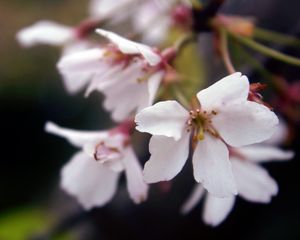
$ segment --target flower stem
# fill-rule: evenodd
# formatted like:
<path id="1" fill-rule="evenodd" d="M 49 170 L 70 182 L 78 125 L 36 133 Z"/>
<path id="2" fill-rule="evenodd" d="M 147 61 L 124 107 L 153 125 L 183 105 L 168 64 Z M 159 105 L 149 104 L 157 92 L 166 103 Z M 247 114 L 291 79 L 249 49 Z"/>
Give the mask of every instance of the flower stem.
<path id="1" fill-rule="evenodd" d="M 236 71 L 233 65 L 229 54 L 228 43 L 228 35 L 225 29 L 220 29 L 220 50 L 222 57 L 223 61 L 228 72 L 231 74 L 235 72 L 237 72 Z"/>
<path id="2" fill-rule="evenodd" d="M 239 36 L 235 34 L 228 32 L 232 37 L 241 43 L 247 46 L 248 47 L 253 49 L 265 55 L 273 58 L 291 65 L 300 66 L 300 59 L 295 57 L 290 56 L 277 51 L 269 47 L 263 45 L 249 38 Z"/>
<path id="3" fill-rule="evenodd" d="M 263 40 L 270 42 L 276 43 L 284 45 L 288 45 L 293 47 L 300 48 L 300 41 L 299 39 L 292 36 L 287 35 L 260 28 L 255 28 L 254 33 L 254 38 L 260 39 Z"/>

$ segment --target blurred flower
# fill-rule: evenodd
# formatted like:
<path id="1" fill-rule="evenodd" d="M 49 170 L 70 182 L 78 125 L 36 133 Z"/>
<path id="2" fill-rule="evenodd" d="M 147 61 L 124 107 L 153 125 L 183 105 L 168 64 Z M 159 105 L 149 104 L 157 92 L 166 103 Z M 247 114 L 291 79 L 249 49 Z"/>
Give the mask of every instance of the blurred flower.
<path id="1" fill-rule="evenodd" d="M 121 173 L 125 171 L 127 182 L 127 189 L 132 200 L 138 204 L 147 199 L 148 186 L 145 183 L 142 177 L 142 171 L 137 158 L 129 142 L 130 137 L 128 132 L 130 123 L 126 122 L 122 123 L 119 127 L 106 131 L 89 131 L 77 131 L 60 127 L 50 122 L 45 125 L 45 130 L 50 133 L 66 138 L 71 144 L 81 149 L 71 159 L 63 168 L 61 174 L 61 187 L 68 193 L 76 198 L 85 209 L 102 206 L 109 202 L 115 194 L 117 187 L 117 183 Z"/>
<path id="2" fill-rule="evenodd" d="M 133 5 L 138 4 L 136 3 L 140 1 L 138 0 L 120 0 L 116 1 L 106 0 L 90 0 L 89 7 L 89 12 L 91 17 L 94 18 L 98 18 L 103 19 L 110 18 L 112 17 L 114 22 L 118 22 L 128 17 L 131 13 L 130 9 L 132 9 Z"/>
<path id="3" fill-rule="evenodd" d="M 173 0 L 163 1 L 149 0 L 147 1 L 142 1 L 132 16 L 132 22 L 134 30 L 142 35 L 142 42 L 145 42 L 149 44 L 153 44 L 157 45 L 161 43 L 166 40 L 168 33 L 169 28 L 174 24 L 186 25 L 191 19 L 190 12 L 191 14 L 191 4 L 187 1 L 177 1 Z"/>
<path id="4" fill-rule="evenodd" d="M 194 176 L 196 181 L 202 183 L 204 188 L 216 197 L 227 197 L 237 193 L 237 188 L 232 171 L 227 144 L 234 147 L 239 147 L 263 141 L 271 137 L 275 131 L 278 120 L 277 116 L 265 106 L 247 100 L 249 91 L 249 82 L 246 76 L 242 76 L 241 73 L 236 73 L 222 79 L 211 86 L 199 92 L 197 95 L 200 105 L 189 113 L 180 104 L 175 101 L 168 101 L 160 102 L 150 107 L 143 109 L 135 118 L 137 125 L 136 129 L 142 132 L 147 132 L 153 135 L 150 141 L 149 148 L 151 156 L 144 169 L 144 179 L 149 183 L 170 180 L 180 172 L 189 154 L 189 143 L 191 132 L 193 137 L 192 141 L 194 150 L 193 157 L 193 162 Z"/>
<path id="5" fill-rule="evenodd" d="M 288 160 L 294 157 L 293 151 L 284 151 L 274 146 L 266 144 L 256 144 L 250 146 L 239 148 L 232 148 L 230 152 L 230 159 L 232 166 L 233 173 L 237 186 L 239 196 L 251 202 L 262 203 L 269 203 L 272 197 L 278 194 L 278 187 L 276 182 L 260 164 L 266 162 L 273 161 Z M 234 206 L 235 196 L 232 196 L 224 198 L 218 198 L 209 193 L 205 193 L 204 187 L 200 184 L 197 184 L 194 188 L 191 195 L 184 204 L 181 211 L 186 214 L 192 210 L 199 202 L 205 194 L 205 198 L 203 216 L 203 221 L 207 224 L 214 226 L 218 225 L 224 221 Z"/>
<path id="6" fill-rule="evenodd" d="M 113 43 L 102 47 L 94 48 L 83 51 L 79 51 L 73 54 L 69 54 L 62 57 L 57 66 L 66 82 L 72 76 L 86 76 L 81 83 L 81 87 L 88 84 L 86 95 L 88 95 L 95 90 L 101 91 L 106 97 L 104 106 L 107 110 L 112 111 L 112 116 L 115 121 L 121 121 L 125 119 L 135 110 L 139 110 L 152 104 L 160 83 L 165 73 L 163 59 L 158 53 L 149 46 L 131 41 L 111 32 L 100 29 L 96 32 L 109 39 Z M 76 80 L 74 78 L 74 85 L 77 85 Z"/>

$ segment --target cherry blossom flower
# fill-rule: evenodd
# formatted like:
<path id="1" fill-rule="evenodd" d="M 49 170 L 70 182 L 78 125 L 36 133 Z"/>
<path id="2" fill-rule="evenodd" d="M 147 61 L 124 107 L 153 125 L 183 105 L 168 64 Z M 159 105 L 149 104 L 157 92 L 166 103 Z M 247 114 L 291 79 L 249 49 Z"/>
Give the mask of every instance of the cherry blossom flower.
<path id="1" fill-rule="evenodd" d="M 112 118 L 116 121 L 121 121 L 127 118 L 132 112 L 141 110 L 145 107 L 149 106 L 153 103 L 156 92 L 165 73 L 162 57 L 154 50 L 149 46 L 131 41 L 111 32 L 100 29 L 97 29 L 97 33 L 109 39 L 113 43 L 102 47 L 94 48 L 68 55 L 62 57 L 58 64 L 59 69 L 64 78 L 71 76 L 82 75 L 87 76 L 81 86 L 88 85 L 86 96 L 95 90 L 101 91 L 105 96 L 104 106 L 107 110 L 112 111 Z"/>
<path id="2" fill-rule="evenodd" d="M 63 190 L 77 199 L 82 206 L 86 209 L 103 206 L 110 201 L 116 192 L 118 180 L 122 172 L 125 172 L 127 183 L 127 188 L 131 199 L 137 204 L 147 199 L 148 186 L 145 183 L 142 177 L 142 171 L 137 158 L 129 142 L 129 138 L 127 126 L 128 122 L 125 122 L 118 127 L 109 131 L 79 131 L 63 128 L 56 125 L 54 123 L 48 122 L 45 127 L 45 131 L 66 138 L 71 144 L 80 149 L 63 168 L 61 172 L 61 186 Z"/>
<path id="3" fill-rule="evenodd" d="M 182 169 L 189 155 L 189 145 L 191 135 L 194 150 L 193 155 L 193 163 L 194 177 L 197 182 L 202 183 L 203 187 L 216 197 L 227 197 L 238 192 L 232 169 L 231 163 L 229 160 L 229 151 L 227 145 L 234 147 L 239 147 L 261 142 L 271 137 L 275 130 L 278 123 L 278 118 L 273 112 L 263 105 L 253 102 L 247 100 L 249 91 L 249 82 L 246 76 L 242 76 L 241 73 L 235 73 L 224 78 L 207 88 L 200 91 L 197 95 L 199 106 L 189 112 L 176 101 L 163 101 L 144 109 L 136 115 L 135 121 L 137 125 L 136 129 L 142 132 L 147 132 L 153 135 L 150 140 L 149 149 L 151 156 L 144 168 L 144 178 L 148 183 L 152 183 L 169 180 L 176 176 Z"/>
<path id="4" fill-rule="evenodd" d="M 239 148 L 235 148 L 231 149 L 230 161 L 232 164 L 233 173 L 237 184 L 237 188 L 240 196 L 246 200 L 257 203 L 269 203 L 272 197 L 277 195 L 278 191 L 278 187 L 276 182 L 260 164 L 265 162 L 287 160 L 293 158 L 293 152 L 289 151 L 285 151 L 273 146 L 265 144 L 256 144 L 250 146 Z M 207 224 L 214 226 L 218 225 L 224 221 L 234 207 L 235 200 L 235 196 L 232 196 L 224 198 L 218 198 L 209 193 L 205 193 L 205 190 L 201 184 L 197 184 L 194 188 L 191 195 L 184 204 L 181 211 L 185 214 L 191 211 L 205 195 L 203 216 L 203 221 Z"/>
<path id="5" fill-rule="evenodd" d="M 35 45 L 41 44 L 45 44 L 62 47 L 62 56 L 64 56 L 88 49 L 96 46 L 91 42 L 82 38 L 81 34 L 81 30 L 63 25 L 53 22 L 43 20 L 21 30 L 17 34 L 17 39 L 21 46 L 26 47 L 31 47 Z M 88 79 L 90 79 L 91 75 L 86 73 L 80 74 L 76 74 L 70 73 L 64 75 L 63 82 L 66 89 L 70 94 L 76 93 L 82 89 L 86 84 Z"/>

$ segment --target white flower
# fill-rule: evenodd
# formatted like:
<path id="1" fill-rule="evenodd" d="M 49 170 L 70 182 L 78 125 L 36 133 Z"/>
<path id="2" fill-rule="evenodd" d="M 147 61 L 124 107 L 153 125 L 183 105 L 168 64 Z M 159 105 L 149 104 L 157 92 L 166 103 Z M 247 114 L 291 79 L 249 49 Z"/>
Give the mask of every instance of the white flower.
<path id="1" fill-rule="evenodd" d="M 109 202 L 115 194 L 117 187 L 117 183 L 121 172 L 125 171 L 127 182 L 127 188 L 130 196 L 135 203 L 139 203 L 143 201 L 147 198 L 148 187 L 145 183 L 142 177 L 142 170 L 132 148 L 128 143 L 128 135 L 120 130 L 108 131 L 78 131 L 62 128 L 48 121 L 45 128 L 47 132 L 66 138 L 71 144 L 81 149 L 71 159 L 63 168 L 61 174 L 61 187 L 68 193 L 76 198 L 85 209 L 102 206 Z"/>
<path id="2" fill-rule="evenodd" d="M 273 161 L 288 160 L 292 158 L 294 154 L 290 151 L 285 151 L 273 146 L 261 144 L 257 144 L 255 145 L 232 149 L 232 154 L 230 158 L 232 165 L 233 173 L 237 184 L 237 188 L 240 196 L 246 200 L 258 203 L 269 203 L 272 197 L 276 195 L 278 191 L 278 187 L 275 181 L 259 163 L 263 163 L 267 161 Z M 182 212 L 186 214 L 194 208 L 203 197 L 205 193 L 205 198 L 203 216 L 203 221 L 207 224 L 214 226 L 216 226 L 223 222 L 231 211 L 234 205 L 235 200 L 234 196 L 223 198 L 218 198 L 206 192 L 201 184 L 197 184 L 194 188 L 191 195 L 182 207 Z"/>
<path id="3" fill-rule="evenodd" d="M 246 76 L 242 76 L 241 73 L 236 73 L 222 79 L 211 86 L 199 92 L 197 95 L 199 102 L 199 107 L 189 112 L 175 101 L 168 101 L 160 102 L 150 107 L 143 109 L 135 118 L 137 125 L 136 129 L 142 132 L 147 132 L 153 135 L 150 141 L 149 148 L 151 156 L 144 168 L 144 179 L 149 183 L 170 180 L 180 172 L 188 157 L 189 153 L 189 143 L 191 134 L 194 148 L 193 159 L 194 178 L 197 182 L 202 183 L 204 188 L 216 197 L 227 197 L 237 193 L 237 188 L 232 171 L 227 144 L 234 147 L 238 147 L 260 142 L 270 138 L 276 129 L 278 123 L 278 119 L 274 113 L 264 106 L 247 100 L 249 89 L 249 82 Z"/>
<path id="4" fill-rule="evenodd" d="M 137 111 L 152 104 L 157 90 L 164 75 L 164 70 L 160 64 L 162 59 L 153 49 L 148 46 L 128 40 L 114 33 L 99 29 L 96 32 L 112 41 L 113 45 L 108 45 L 104 47 L 94 48 L 72 54 L 66 55 L 62 57 L 58 64 L 59 69 L 64 78 L 79 75 L 85 76 L 85 80 L 81 86 L 88 84 L 86 96 L 95 90 L 101 91 L 106 96 L 104 105 L 107 110 L 112 111 L 112 116 L 115 121 L 121 121 L 127 118 L 132 112 Z"/>
<path id="5" fill-rule="evenodd" d="M 29 47 L 33 46 L 37 44 L 47 44 L 56 46 L 60 46 L 71 40 L 75 38 L 76 34 L 71 27 L 65 26 L 51 21 L 43 20 L 28 27 L 21 29 L 17 34 L 17 39 L 21 46 L 25 47 Z"/>

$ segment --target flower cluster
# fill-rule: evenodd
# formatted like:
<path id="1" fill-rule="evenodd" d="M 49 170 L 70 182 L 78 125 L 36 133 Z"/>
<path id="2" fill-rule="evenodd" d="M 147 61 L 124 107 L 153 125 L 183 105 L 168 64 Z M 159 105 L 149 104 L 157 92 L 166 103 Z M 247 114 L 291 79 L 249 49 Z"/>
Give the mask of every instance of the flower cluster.
<path id="1" fill-rule="evenodd" d="M 103 105 L 117 125 L 109 130 L 87 132 L 67 129 L 50 122 L 46 123 L 45 130 L 68 140 L 71 144 L 80 149 L 63 168 L 61 172 L 61 187 L 69 194 L 75 197 L 85 209 L 102 206 L 109 202 L 117 190 L 118 180 L 123 171 L 126 175 L 127 187 L 130 198 L 137 204 L 147 200 L 149 184 L 173 179 L 181 170 L 191 155 L 194 179 L 197 183 L 191 196 L 183 206 L 182 211 L 187 214 L 206 194 L 203 218 L 207 224 L 217 225 L 224 220 L 232 208 L 237 195 L 253 202 L 267 203 L 277 194 L 278 188 L 276 183 L 259 163 L 274 160 L 287 160 L 293 158 L 293 153 L 262 142 L 274 137 L 279 121 L 275 114 L 261 98 L 257 88 L 253 87 L 246 76 L 234 70 L 228 58 L 228 53 L 222 38 L 224 31 L 244 37 L 252 34 L 255 23 L 242 17 L 216 16 L 205 16 L 211 18 L 204 27 L 217 32 L 221 43 L 219 49 L 230 74 L 205 89 L 198 89 L 195 84 L 190 87 L 196 93 L 193 97 L 185 95 L 180 87 L 186 83 L 181 79 L 187 79 L 178 70 L 175 62 L 180 56 L 181 51 L 194 40 L 195 30 L 200 30 L 194 18 L 201 7 L 191 1 L 122 0 L 117 2 L 105 0 L 92 0 L 90 4 L 90 16 L 76 27 L 70 27 L 47 21 L 41 21 L 19 32 L 16 37 L 23 47 L 28 47 L 38 44 L 48 44 L 56 46 L 63 46 L 62 55 L 56 65 L 68 92 L 74 94 L 84 89 L 86 98 L 94 91 L 101 93 L 104 97 Z M 132 142 L 132 135 L 135 130 L 152 134 L 149 145 L 150 158 L 143 169 L 133 149 Z M 115 25 L 123 26 L 123 22 L 131 23 L 126 38 L 112 31 L 103 30 Z M 174 29 L 180 29 L 181 35 L 172 42 L 168 43 L 168 35 Z M 96 38 L 89 37 L 96 32 Z M 140 39 L 135 41 L 129 38 Z"/>

